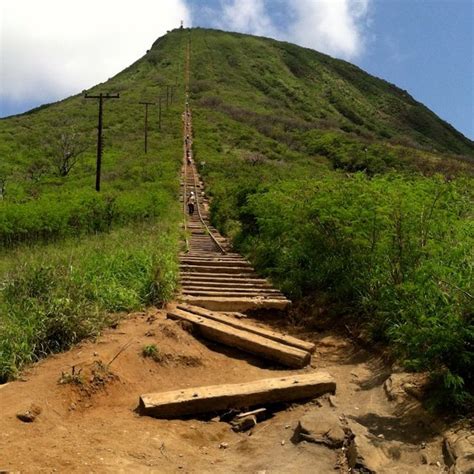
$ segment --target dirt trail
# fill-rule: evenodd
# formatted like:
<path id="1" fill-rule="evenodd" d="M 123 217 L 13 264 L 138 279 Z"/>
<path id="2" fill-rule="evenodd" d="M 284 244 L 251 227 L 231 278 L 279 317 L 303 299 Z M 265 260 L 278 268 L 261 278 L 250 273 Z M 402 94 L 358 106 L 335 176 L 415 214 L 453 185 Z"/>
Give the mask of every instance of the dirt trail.
<path id="1" fill-rule="evenodd" d="M 20 380 L 0 387 L 0 470 L 30 472 L 258 472 L 276 473 L 297 472 L 333 472 L 342 450 L 307 442 L 294 444 L 291 440 L 296 426 L 304 414 L 316 414 L 321 421 L 333 414 L 344 419 L 355 433 L 365 464 L 378 472 L 441 472 L 446 469 L 442 452 L 442 424 L 425 414 L 413 398 L 412 407 L 388 400 L 383 384 L 390 373 L 383 361 L 341 337 L 330 333 L 312 335 L 291 331 L 296 335 L 312 339 L 319 345 L 311 366 L 298 372 L 324 368 L 336 378 L 338 384 L 337 395 L 330 401 L 326 398 L 314 402 L 283 407 L 271 418 L 257 425 L 251 433 L 234 433 L 228 423 L 203 419 L 161 420 L 138 416 L 134 411 L 141 393 L 210 384 L 240 382 L 296 372 L 272 367 L 255 358 L 199 340 L 181 328 L 179 323 L 166 320 L 164 312 L 151 310 L 127 318 L 115 329 L 108 330 L 96 341 L 85 342 L 68 352 L 50 357 L 29 369 Z M 99 374 L 92 384 L 91 369 L 100 361 L 107 364 L 125 345 L 126 349 L 110 365 L 111 374 Z M 17 420 L 16 414 L 29 408 L 32 403 L 41 408 L 41 413 L 32 424 Z M 155 343 L 164 359 L 161 363 L 142 356 L 142 347 Z M 82 368 L 83 384 L 58 382 L 72 372 L 73 365 L 76 373 Z M 226 449 L 220 448 L 221 443 L 229 443 Z"/>

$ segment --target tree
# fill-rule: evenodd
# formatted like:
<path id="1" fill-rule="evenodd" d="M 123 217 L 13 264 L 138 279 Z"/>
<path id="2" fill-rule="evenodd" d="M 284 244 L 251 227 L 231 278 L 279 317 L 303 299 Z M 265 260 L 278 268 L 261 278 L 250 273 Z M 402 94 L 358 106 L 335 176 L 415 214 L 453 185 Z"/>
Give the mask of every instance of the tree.
<path id="1" fill-rule="evenodd" d="M 76 131 L 74 127 L 68 127 L 52 137 L 50 142 L 46 145 L 48 157 L 50 157 L 58 175 L 58 176 L 63 177 L 67 176 L 71 170 L 77 163 L 87 148 L 87 144 L 82 134 Z"/>

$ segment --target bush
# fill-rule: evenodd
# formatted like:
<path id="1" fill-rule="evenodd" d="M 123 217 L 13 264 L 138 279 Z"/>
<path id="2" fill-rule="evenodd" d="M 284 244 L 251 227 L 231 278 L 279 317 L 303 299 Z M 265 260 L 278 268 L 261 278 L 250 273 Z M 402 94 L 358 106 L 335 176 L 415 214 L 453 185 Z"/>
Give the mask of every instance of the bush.
<path id="1" fill-rule="evenodd" d="M 373 338 L 390 343 L 409 369 L 429 371 L 443 382 L 443 400 L 459 405 L 471 400 L 473 359 L 472 346 L 474 340 L 472 282 L 474 236 L 472 220 L 472 189 L 468 178 L 447 182 L 442 177 L 420 178 L 391 174 L 371 179 L 364 174 L 356 174 L 349 177 L 333 174 L 309 181 L 289 180 L 257 187 L 231 206 L 224 204 L 230 199 L 221 194 L 213 214 L 217 224 L 238 219 L 242 225 L 235 241 L 261 271 L 275 280 L 294 299 L 320 290 L 331 293 L 333 299 L 354 306 L 371 331 Z M 229 207 L 236 210 L 226 216 Z"/>

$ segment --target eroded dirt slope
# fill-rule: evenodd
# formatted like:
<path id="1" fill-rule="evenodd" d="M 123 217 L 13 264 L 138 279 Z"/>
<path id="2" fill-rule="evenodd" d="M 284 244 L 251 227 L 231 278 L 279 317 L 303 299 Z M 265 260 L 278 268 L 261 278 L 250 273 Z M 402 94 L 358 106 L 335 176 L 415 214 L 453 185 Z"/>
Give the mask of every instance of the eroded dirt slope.
<path id="1" fill-rule="evenodd" d="M 323 369 L 335 376 L 338 386 L 336 396 L 322 398 L 309 403 L 280 407 L 273 417 L 258 424 L 251 432 L 234 433 L 228 423 L 208 419 L 160 420 L 140 416 L 135 412 L 139 394 L 208 384 L 241 382 L 296 372 L 277 368 L 250 356 L 197 339 L 175 322 L 167 320 L 163 311 L 151 310 L 129 316 L 115 329 L 108 330 L 96 341 L 85 342 L 68 352 L 48 358 L 26 371 L 22 379 L 0 387 L 0 470 L 30 472 L 250 472 L 282 473 L 333 472 L 336 466 L 343 472 L 347 467 L 341 460 L 344 449 L 305 441 L 295 443 L 294 431 L 300 421 L 313 417 L 333 428 L 350 429 L 355 435 L 356 469 L 380 472 L 442 472 L 447 470 L 442 450 L 444 424 L 421 410 L 419 404 L 403 390 L 403 377 L 394 375 L 389 392 L 393 400 L 388 399 L 385 386 L 390 373 L 383 361 L 338 335 L 328 333 L 312 334 L 318 344 L 312 366 L 298 372 Z M 15 414 L 29 409 L 32 403 L 42 410 L 33 423 L 21 422 Z M 158 362 L 142 355 L 143 347 L 156 344 L 162 360 Z M 308 338 L 308 334 L 292 331 L 296 335 Z"/>

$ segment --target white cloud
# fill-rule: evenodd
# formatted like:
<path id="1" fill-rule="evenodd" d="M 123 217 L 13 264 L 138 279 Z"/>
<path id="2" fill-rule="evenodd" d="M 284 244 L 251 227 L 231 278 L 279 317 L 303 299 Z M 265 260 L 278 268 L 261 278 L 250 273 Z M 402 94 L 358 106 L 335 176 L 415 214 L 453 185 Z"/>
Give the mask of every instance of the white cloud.
<path id="1" fill-rule="evenodd" d="M 107 79 L 120 71 L 142 56 L 155 40 L 168 30 L 179 26 L 181 19 L 190 24 L 189 12 L 184 0 L 136 0 L 132 2 L 125 0 L 3 0 L 0 9 L 1 58 L 0 69 L 0 99 L 22 102 L 34 100 L 51 100 L 81 91 Z"/>
<path id="2" fill-rule="evenodd" d="M 223 17 L 222 24 L 225 26 L 229 25 L 234 29 L 240 32 L 271 36 L 276 33 L 271 20 L 268 14 L 265 10 L 265 5 L 264 0 L 236 0 L 223 4 Z"/>
<path id="3" fill-rule="evenodd" d="M 237 31 L 272 37 L 289 41 L 333 55 L 349 59 L 359 56 L 364 49 L 368 26 L 371 0 L 226 0 L 223 5 L 223 19 L 219 21 L 219 26 Z M 285 10 L 285 25 L 276 25 L 272 20 L 271 9 L 281 9 Z"/>
<path id="4" fill-rule="evenodd" d="M 292 3 L 297 13 L 296 20 L 289 28 L 289 37 L 298 44 L 347 58 L 354 58 L 361 54 L 364 44 L 364 22 L 368 13 L 369 0 L 298 0 Z"/>

